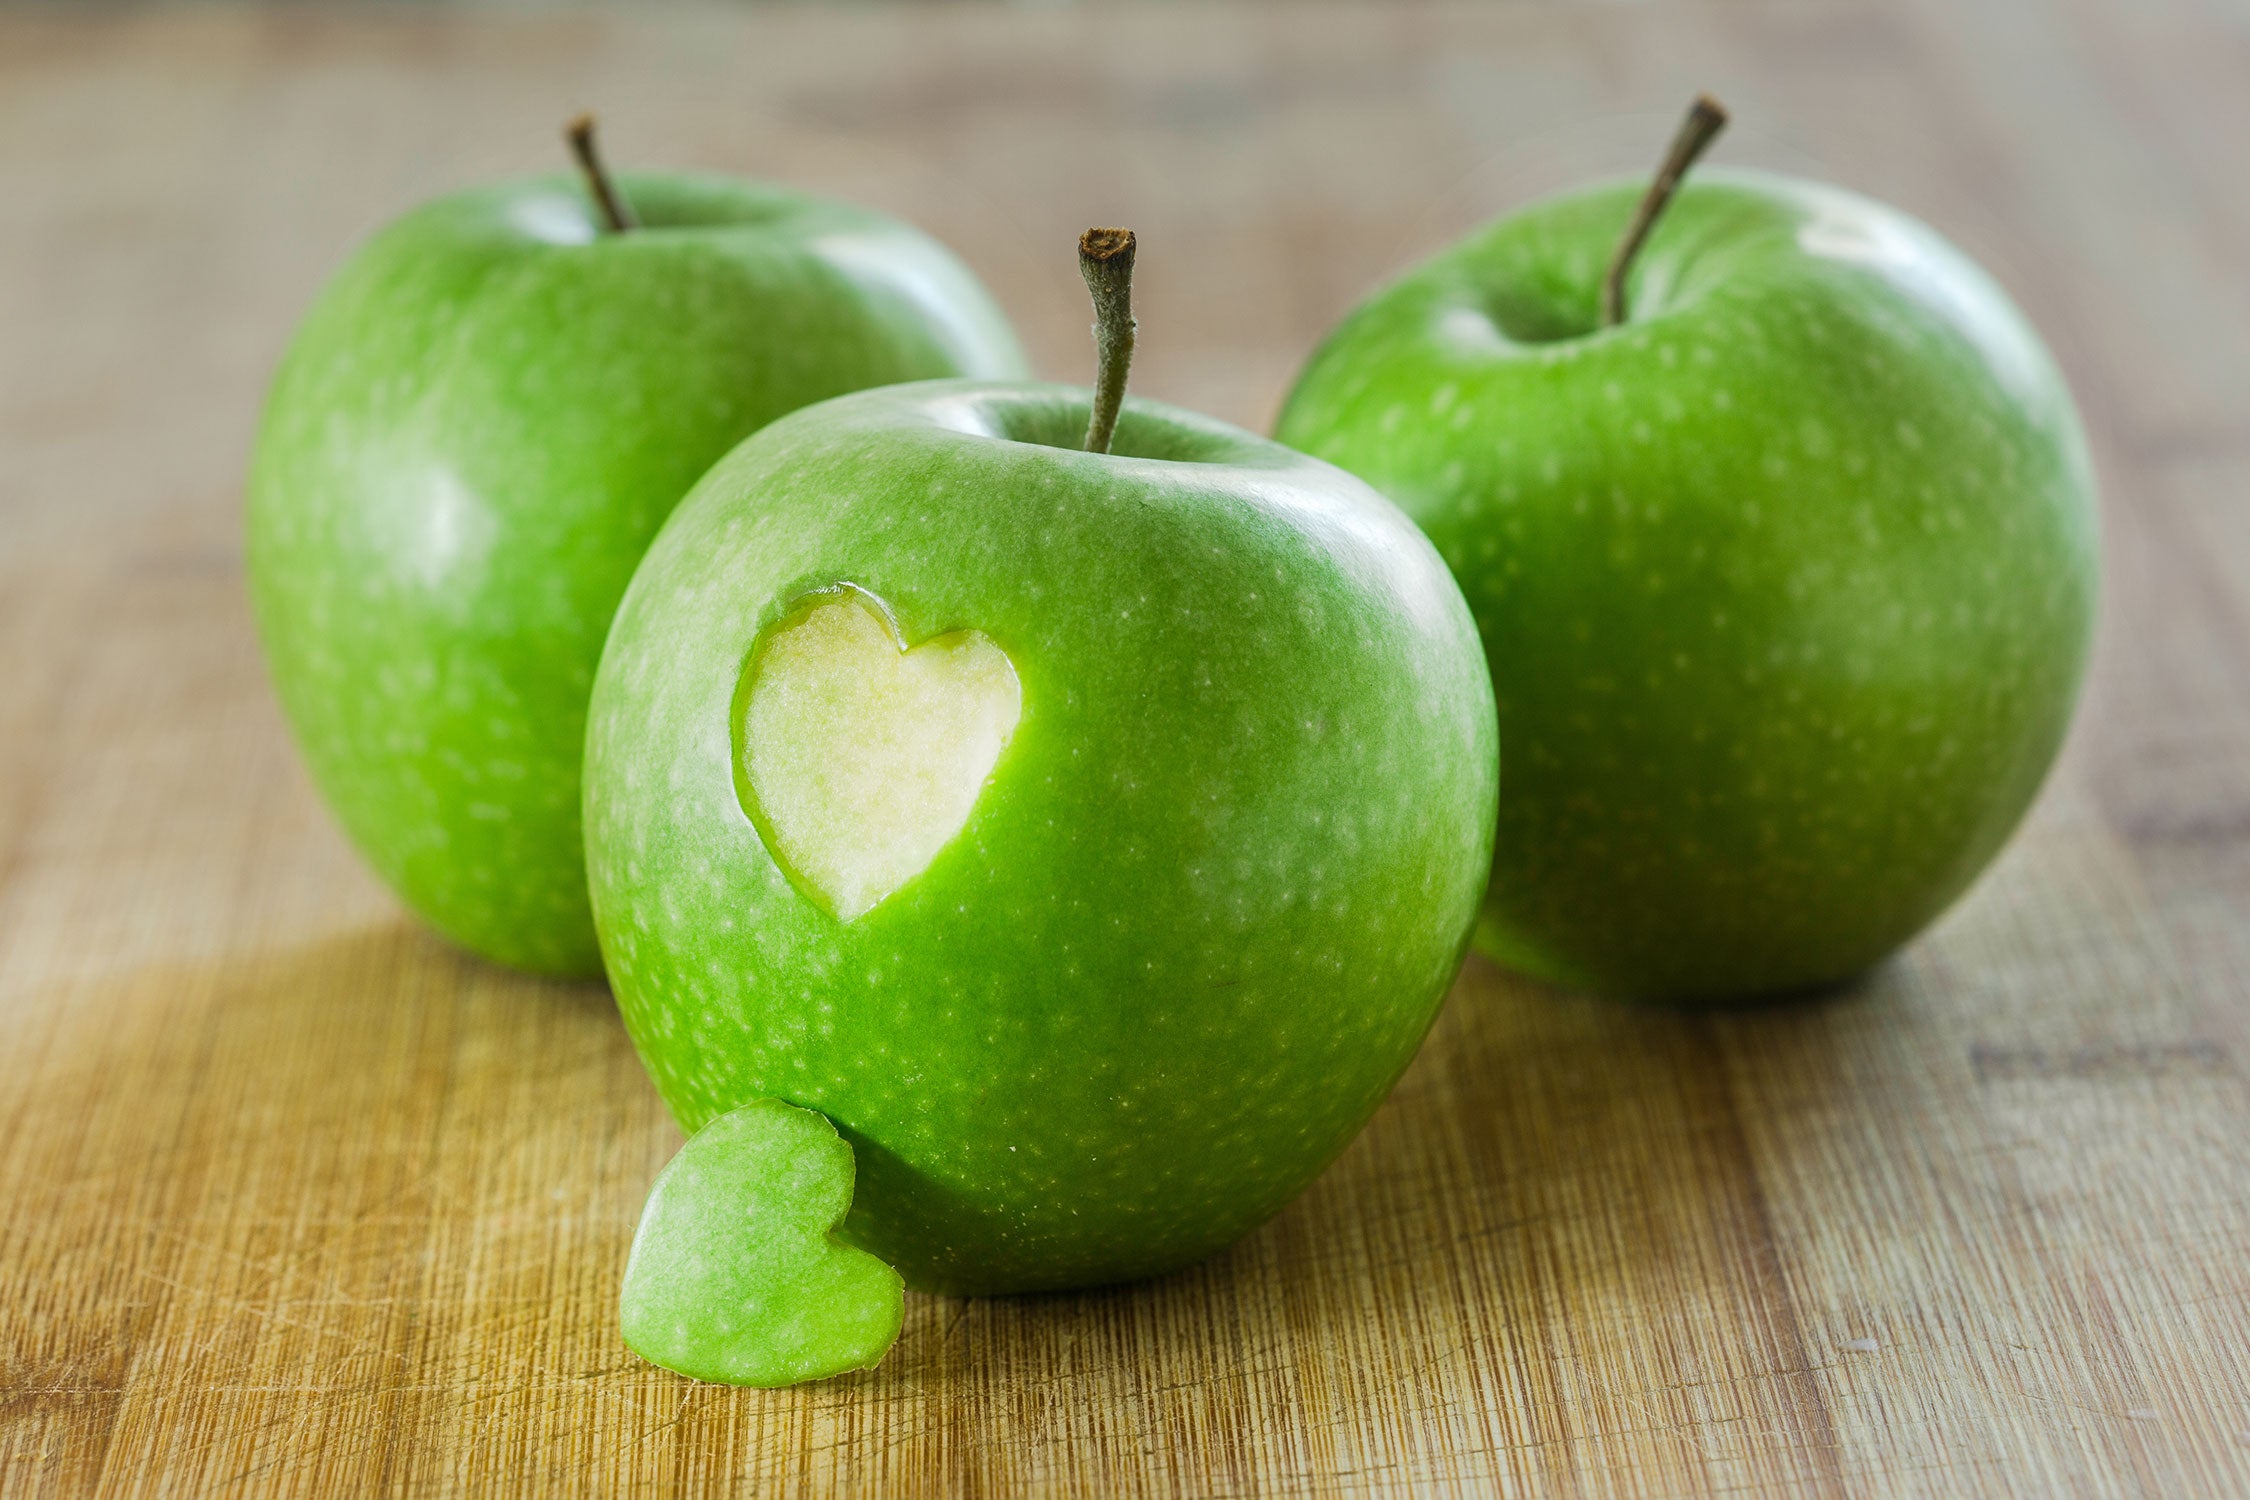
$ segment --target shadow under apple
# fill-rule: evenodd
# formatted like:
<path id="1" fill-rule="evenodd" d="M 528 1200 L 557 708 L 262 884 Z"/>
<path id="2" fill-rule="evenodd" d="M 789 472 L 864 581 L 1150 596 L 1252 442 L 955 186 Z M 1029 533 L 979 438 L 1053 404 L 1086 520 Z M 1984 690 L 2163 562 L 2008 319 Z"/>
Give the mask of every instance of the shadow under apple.
<path id="1" fill-rule="evenodd" d="M 1729 1076 L 1743 1047 L 1815 1086 L 1838 1070 L 1843 1038 L 1894 1006 L 1898 981 L 1888 968 L 1795 1004 L 1716 1013 L 1636 1007 L 1548 989 L 1471 957 L 1420 1055 L 1366 1131 L 1315 1186 L 1261 1231 L 1214 1260 L 1158 1281 L 1076 1294 L 978 1301 L 912 1297 L 903 1338 L 871 1384 L 926 1393 L 992 1387 L 1011 1409 L 1008 1441 L 1061 1440 L 1085 1401 L 1125 1414 L 1116 1441 L 1158 1432 L 1210 1446 L 1213 1460 L 1271 1438 L 1276 1402 L 1293 1409 L 1292 1430 L 1349 1436 L 1381 1411 L 1444 1421 L 1465 1390 L 1498 1386 L 1510 1394 L 1484 1408 L 1525 1424 L 1508 1440 L 1568 1468 L 1579 1446 L 1626 1427 L 1676 1424 L 1686 1445 L 1701 1383 L 1758 1385 L 1776 1423 L 1805 1406 L 1788 1387 L 1811 1377 L 1760 1181 L 1789 1139 L 1745 1126 Z"/>

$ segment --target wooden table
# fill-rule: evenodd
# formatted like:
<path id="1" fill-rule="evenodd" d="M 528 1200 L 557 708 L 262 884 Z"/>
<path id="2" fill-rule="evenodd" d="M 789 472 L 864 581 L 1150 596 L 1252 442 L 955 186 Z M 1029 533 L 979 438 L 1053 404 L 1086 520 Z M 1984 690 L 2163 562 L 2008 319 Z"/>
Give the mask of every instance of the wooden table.
<path id="1" fill-rule="evenodd" d="M 0 12 L 0 1485 L 12 1492 L 1304 1495 L 1345 1493 L 2239 1495 L 2250 1493 L 2250 146 L 2250 19 L 2237 0 L 1748 3 L 1691 8 L 1253 6 L 576 15 L 442 11 Z M 264 683 L 242 595 L 238 488 L 262 385 L 298 312 L 359 236 L 421 196 L 501 172 L 557 166 L 564 113 L 599 105 L 617 159 L 773 173 L 903 212 L 962 249 L 1016 315 L 1047 373 L 1081 373 L 1087 320 L 1068 247 L 1086 222 L 1131 222 L 1143 235 L 1143 391 L 1262 425 L 1311 340 L 1370 282 L 1487 214 L 1597 170 L 1642 170 L 1696 86 L 1738 111 L 1721 156 L 1829 175 L 1925 215 L 1992 266 L 2051 337 L 2085 405 L 2106 487 L 2110 577 L 2100 660 L 2064 766 L 2012 850 L 1938 929 L 1856 990 L 1824 1004 L 1705 1019 L 1545 992 L 1472 962 L 1420 1060 L 1363 1138 L 1305 1198 L 1228 1256 L 1158 1284 L 1017 1302 L 910 1298 L 904 1338 L 876 1373 L 777 1394 L 698 1386 L 641 1364 L 618 1344 L 612 1299 L 644 1189 L 677 1142 L 599 988 L 536 984 L 465 959 L 413 927 L 355 860 L 309 790 Z"/>

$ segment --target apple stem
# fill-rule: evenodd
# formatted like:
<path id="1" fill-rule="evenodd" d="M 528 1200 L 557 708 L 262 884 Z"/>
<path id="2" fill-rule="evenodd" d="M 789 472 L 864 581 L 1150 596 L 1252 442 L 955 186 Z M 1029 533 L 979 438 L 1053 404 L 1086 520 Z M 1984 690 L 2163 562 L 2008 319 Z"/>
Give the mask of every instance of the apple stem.
<path id="1" fill-rule="evenodd" d="M 1689 169 L 1728 123 L 1726 109 L 1708 94 L 1698 94 L 1672 140 L 1667 153 L 1612 258 L 1602 286 L 1601 325 L 1606 328 L 1619 324 L 1625 317 L 1625 284 L 1631 265 Z"/>
<path id="2" fill-rule="evenodd" d="M 1089 228 L 1079 238 L 1080 269 L 1092 297 L 1096 318 L 1094 329 L 1097 363 L 1094 397 L 1084 447 L 1089 453 L 1109 453 L 1127 384 L 1137 325 L 1131 311 L 1131 280 L 1137 242 L 1133 231 L 1121 228 Z"/>
<path id="3" fill-rule="evenodd" d="M 638 228 L 638 221 L 629 204 L 607 171 L 599 155 L 595 140 L 596 120 L 592 113 L 582 113 L 570 121 L 566 128 L 566 139 L 583 175 L 608 232 L 619 233 Z"/>

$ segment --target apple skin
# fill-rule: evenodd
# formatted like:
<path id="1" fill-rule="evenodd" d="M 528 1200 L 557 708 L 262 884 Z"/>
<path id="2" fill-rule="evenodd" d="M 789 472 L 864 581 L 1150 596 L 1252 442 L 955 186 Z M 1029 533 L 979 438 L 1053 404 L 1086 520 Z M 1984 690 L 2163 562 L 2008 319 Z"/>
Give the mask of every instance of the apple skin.
<path id="1" fill-rule="evenodd" d="M 1489 686 L 1472 620 L 1435 551 L 1397 510 L 1350 476 L 1252 434 L 1151 402 L 1128 402 L 1111 456 L 1079 452 L 1089 397 L 1068 387 L 940 381 L 840 398 L 774 423 L 713 468 L 662 531 L 621 606 L 595 686 L 588 740 L 586 820 L 592 895 L 614 993 L 655 1084 L 686 1130 L 763 1095 L 826 1114 L 858 1153 L 858 1190 L 839 1234 L 931 1291 L 984 1295 L 1087 1285 L 1158 1274 L 1210 1255 L 1269 1217 L 1314 1178 L 1363 1125 L 1418 1047 L 1459 965 L 1486 881 L 1498 766 Z M 972 628 L 1005 650 L 1021 682 L 1021 714 L 962 829 L 917 876 L 849 923 L 802 894 L 764 845 L 738 788 L 728 722 L 756 643 L 806 595 L 842 582 L 888 602 L 907 645 Z"/>
<path id="2" fill-rule="evenodd" d="M 1013 336 L 975 279 L 932 239 L 887 217 L 775 187 L 695 175 L 624 174 L 619 180 L 645 227 L 602 235 L 583 189 L 561 176 L 492 186 L 429 203 L 381 231 L 327 287 L 295 338 L 271 390 L 249 488 L 248 559 L 257 618 L 277 690 L 317 784 L 359 849 L 409 906 L 463 947 L 518 968 L 573 976 L 600 971 L 584 880 L 579 781 L 586 698 L 612 612 L 650 538 L 697 477 L 744 436 L 793 409 L 852 389 L 941 375 L 1015 375 L 1024 365 Z"/>
<path id="3" fill-rule="evenodd" d="M 1938 915 L 1988 863 L 2028 806 L 2064 736 L 2089 647 L 2097 590 L 2097 525 L 2090 463 L 2067 389 L 2037 337 L 1992 280 L 1922 224 L 1884 206 L 1826 187 L 1762 174 L 1705 173 L 1677 196 L 1632 270 L 1626 322 L 1597 332 L 1599 280 L 1643 185 L 1623 182 L 1544 202 L 1487 226 L 1367 299 L 1319 347 L 1285 405 L 1277 435 L 1370 481 L 1423 526 L 1459 579 L 1486 641 L 1509 770 L 1479 948 L 1532 975 L 1621 996 L 1685 1001 L 1746 999 L 1835 982 L 1875 964 Z"/>

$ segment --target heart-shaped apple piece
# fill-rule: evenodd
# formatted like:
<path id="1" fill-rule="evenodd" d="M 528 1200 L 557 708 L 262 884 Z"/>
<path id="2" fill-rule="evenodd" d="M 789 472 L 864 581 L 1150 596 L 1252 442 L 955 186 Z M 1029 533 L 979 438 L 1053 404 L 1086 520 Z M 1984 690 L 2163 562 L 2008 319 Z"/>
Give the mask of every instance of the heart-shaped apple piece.
<path id="1" fill-rule="evenodd" d="M 1021 714 L 1021 687 L 1010 659 L 989 637 L 973 629 L 956 630 L 907 649 L 881 600 L 849 584 L 808 597 L 771 629 L 751 656 L 737 742 L 749 812 L 775 858 L 805 892 L 844 922 L 860 917 L 921 872 L 964 827 Z"/>
<path id="2" fill-rule="evenodd" d="M 831 1232 L 849 1210 L 854 1188 L 854 1154 L 824 1116 L 774 1099 L 762 1097 L 713 1120 L 694 1135 L 657 1178 L 635 1237 L 620 1298 L 621 1331 L 628 1346 L 651 1362 L 701 1380 L 765 1387 L 782 1386 L 874 1366 L 897 1338 L 903 1314 L 903 1283 L 898 1273 L 875 1257 L 832 1239 Z"/>

